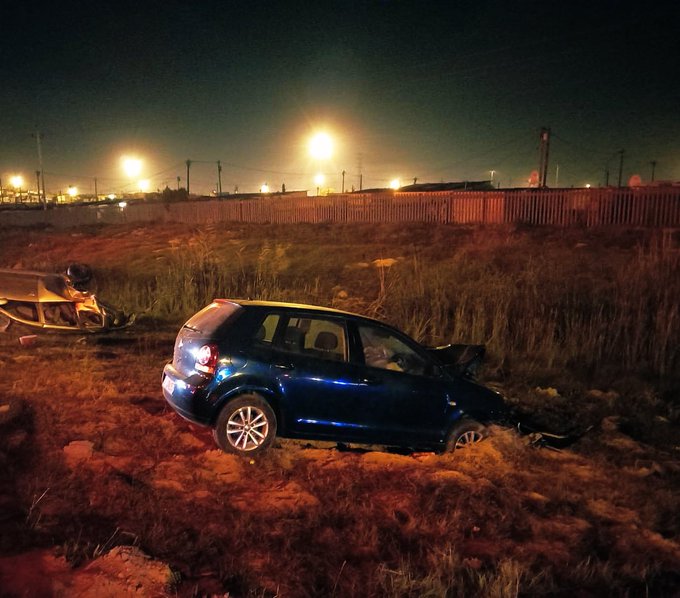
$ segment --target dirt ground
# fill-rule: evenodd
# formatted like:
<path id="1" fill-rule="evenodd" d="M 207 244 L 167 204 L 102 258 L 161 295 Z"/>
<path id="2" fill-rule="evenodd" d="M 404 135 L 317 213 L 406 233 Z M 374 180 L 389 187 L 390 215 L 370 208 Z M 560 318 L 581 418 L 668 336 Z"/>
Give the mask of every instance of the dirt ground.
<path id="1" fill-rule="evenodd" d="M 13 329 L 0 336 L 0 596 L 432 596 L 628 595 L 669 596 L 680 594 L 679 448 L 676 423 L 661 417 L 655 424 L 655 437 L 672 440 L 661 443 L 643 442 L 610 407 L 618 398 L 609 388 L 592 388 L 582 395 L 602 414 L 590 432 L 565 451 L 538 447 L 512 430 L 493 428 L 491 438 L 472 449 L 454 454 L 412 453 L 381 447 L 342 446 L 280 439 L 268 454 L 249 460 L 221 453 L 208 430 L 186 423 L 165 405 L 160 389 L 161 368 L 171 357 L 177 324 L 144 320 L 122 332 L 96 336 L 41 335 L 25 346 Z M 153 244 L 146 235 L 126 235 L 115 257 L 95 246 L 103 240 L 89 236 L 87 252 L 103 261 L 135 256 L 177 238 L 177 230 L 154 231 Z M 54 235 L 37 246 L 56 264 L 74 257 L 73 238 Z M 533 400 L 560 404 L 562 388 L 533 388 Z M 18 246 L 3 254 L 4 267 L 23 262 Z"/>

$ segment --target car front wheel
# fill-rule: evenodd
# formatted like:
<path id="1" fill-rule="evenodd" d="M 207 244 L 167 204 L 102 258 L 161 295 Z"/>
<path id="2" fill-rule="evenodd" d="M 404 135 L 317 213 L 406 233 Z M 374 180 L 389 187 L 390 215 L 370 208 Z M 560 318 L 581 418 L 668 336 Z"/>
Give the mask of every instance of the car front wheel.
<path id="1" fill-rule="evenodd" d="M 216 443 L 223 451 L 246 456 L 251 456 L 266 450 L 272 443 L 275 437 L 277 427 L 276 416 L 267 401 L 258 394 L 253 393 L 240 396 L 230 401 L 224 406 L 217 419 L 213 433 Z"/>
<path id="2" fill-rule="evenodd" d="M 476 421 L 469 419 L 463 419 L 454 425 L 450 431 L 447 439 L 446 448 L 447 451 L 453 451 L 466 448 L 483 440 L 487 435 L 487 430 L 483 425 Z"/>

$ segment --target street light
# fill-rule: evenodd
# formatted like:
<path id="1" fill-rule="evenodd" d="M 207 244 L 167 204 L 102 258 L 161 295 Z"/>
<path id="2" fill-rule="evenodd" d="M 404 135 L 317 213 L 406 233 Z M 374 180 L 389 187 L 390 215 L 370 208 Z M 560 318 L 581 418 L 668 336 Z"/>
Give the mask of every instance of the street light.
<path id="1" fill-rule="evenodd" d="M 68 195 L 72 198 L 74 198 L 77 196 L 78 192 L 78 191 L 77 187 L 70 185 L 67 190 Z"/>
<path id="2" fill-rule="evenodd" d="M 146 180 L 140 180 L 138 183 L 139 190 L 144 193 L 145 193 L 149 190 L 150 186 L 150 181 L 145 179 Z"/>
<path id="3" fill-rule="evenodd" d="M 123 156 L 121 159 L 122 168 L 126 175 L 130 178 L 134 178 L 139 176 L 141 172 L 142 168 L 142 160 L 138 158 L 134 157 L 127 156 Z"/>
<path id="4" fill-rule="evenodd" d="M 391 181 L 390 182 L 390 188 L 394 190 L 398 190 L 400 187 L 400 180 L 397 178 L 396 178 Z"/>
<path id="5" fill-rule="evenodd" d="M 314 178 L 314 182 L 317 187 L 317 196 L 320 195 L 320 188 L 325 182 L 325 178 L 324 174 L 320 173 L 317 173 Z"/>
<path id="6" fill-rule="evenodd" d="M 16 202 L 18 193 L 19 200 L 21 197 L 21 189 L 24 183 L 23 177 L 20 175 L 15 175 L 10 178 L 10 184 L 14 187 L 15 193 L 14 197 Z"/>
<path id="7" fill-rule="evenodd" d="M 267 183 L 263 183 L 261 187 L 260 188 L 260 192 L 264 194 L 265 193 L 269 193 L 269 187 Z"/>
<path id="8" fill-rule="evenodd" d="M 330 158 L 333 152 L 333 141 L 327 133 L 323 132 L 319 132 L 312 136 L 309 143 L 309 152 L 313 159 L 320 160 L 325 160 Z"/>

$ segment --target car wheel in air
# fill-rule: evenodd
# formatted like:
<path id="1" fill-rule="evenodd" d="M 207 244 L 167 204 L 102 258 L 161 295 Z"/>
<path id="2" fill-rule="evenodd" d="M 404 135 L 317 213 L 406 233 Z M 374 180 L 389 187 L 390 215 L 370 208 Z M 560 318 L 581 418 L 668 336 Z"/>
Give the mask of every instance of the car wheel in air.
<path id="1" fill-rule="evenodd" d="M 446 446 L 447 451 L 453 451 L 466 448 L 479 442 L 487 436 L 487 429 L 480 423 L 470 419 L 462 419 L 453 426 L 448 435 Z"/>
<path id="2" fill-rule="evenodd" d="M 260 453 L 269 447 L 275 438 L 277 426 L 276 417 L 270 405 L 260 395 L 253 393 L 239 396 L 226 404 L 218 416 L 213 433 L 216 442 L 223 451 L 241 455 L 251 456 Z"/>

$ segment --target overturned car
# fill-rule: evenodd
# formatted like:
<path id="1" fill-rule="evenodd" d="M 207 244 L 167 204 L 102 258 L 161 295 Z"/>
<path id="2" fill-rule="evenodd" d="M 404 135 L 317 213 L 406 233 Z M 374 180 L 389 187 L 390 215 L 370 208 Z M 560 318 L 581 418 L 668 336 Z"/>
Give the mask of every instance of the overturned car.
<path id="1" fill-rule="evenodd" d="M 39 330 L 69 332 L 98 332 L 123 328 L 134 322 L 134 316 L 128 316 L 120 310 L 100 301 L 90 292 L 76 288 L 72 279 L 67 275 L 61 274 L 5 269 L 0 271 L 0 331 L 5 331 L 15 325 Z"/>

